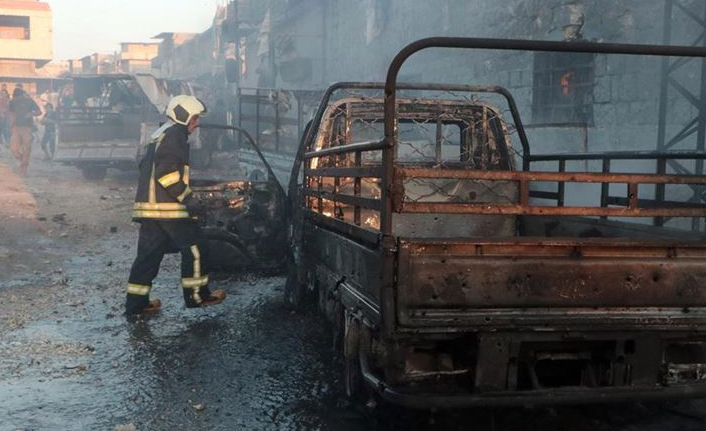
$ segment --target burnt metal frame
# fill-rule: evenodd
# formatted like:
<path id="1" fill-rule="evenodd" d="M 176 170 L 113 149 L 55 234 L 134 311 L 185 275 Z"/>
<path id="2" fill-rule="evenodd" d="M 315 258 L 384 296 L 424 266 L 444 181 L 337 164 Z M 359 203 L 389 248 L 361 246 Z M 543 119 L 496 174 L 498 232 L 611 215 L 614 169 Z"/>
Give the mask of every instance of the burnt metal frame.
<path id="1" fill-rule="evenodd" d="M 611 174 L 611 162 L 619 160 L 656 160 L 657 175 L 665 175 L 667 164 L 682 160 L 690 160 L 701 161 L 706 160 L 706 152 L 670 151 L 641 152 L 615 151 L 613 152 L 599 152 L 593 153 L 589 152 L 577 154 L 545 154 L 533 156 L 531 162 L 558 162 L 558 172 L 566 172 L 566 161 L 600 161 L 603 174 Z M 665 183 L 655 183 L 655 200 L 638 199 L 638 205 L 642 208 L 655 207 L 658 202 L 673 207 L 685 207 L 689 205 L 683 202 L 669 201 L 665 200 Z M 557 201 L 557 206 L 563 207 L 565 200 L 565 182 L 558 182 L 557 192 L 530 190 L 530 197 L 553 200 Z M 629 206 L 629 201 L 622 197 L 610 195 L 610 183 L 601 183 L 600 207 L 606 207 L 610 205 Z M 668 217 L 660 215 L 654 217 L 653 222 L 654 226 L 662 226 Z M 606 214 L 600 215 L 602 219 L 608 218 Z M 694 216 L 694 220 L 700 220 L 700 216 Z M 683 183 L 692 186 L 692 183 Z M 684 176 L 690 178 L 694 176 Z M 699 205 L 690 205 L 694 207 Z"/>
<path id="2" fill-rule="evenodd" d="M 289 185 L 289 195 L 292 204 L 299 204 L 297 186 L 302 162 L 306 159 L 321 156 L 375 150 L 383 150 L 383 164 L 368 173 L 360 168 L 331 168 L 311 170 L 306 174 L 359 177 L 369 175 L 382 176 L 382 191 L 381 232 L 373 238 L 381 256 L 380 279 L 380 337 L 393 340 L 398 335 L 396 318 L 395 289 L 397 240 L 392 234 L 392 214 L 396 209 L 396 188 L 402 173 L 421 174 L 395 167 L 394 154 L 396 139 L 396 90 L 415 86 L 397 85 L 396 81 L 399 70 L 408 57 L 420 50 L 435 47 L 543 51 L 612 53 L 616 54 L 706 57 L 706 49 L 690 47 L 673 47 L 665 46 L 546 42 L 532 41 L 461 38 L 429 38 L 412 43 L 399 52 L 390 65 L 385 86 L 384 115 L 385 137 L 382 141 L 358 144 L 318 151 L 307 151 L 318 130 L 332 94 L 340 89 L 379 89 L 381 84 L 367 83 L 340 83 L 332 85 L 325 93 L 316 115 L 298 150 Z M 579 173 L 556 172 L 550 173 L 482 171 L 462 174 L 468 178 L 478 175 L 497 175 L 497 179 L 519 181 L 522 185 L 523 202 L 528 200 L 529 190 L 528 183 L 539 178 L 563 183 L 578 180 L 601 183 L 622 182 L 629 184 L 628 209 L 634 210 L 643 206 L 637 196 L 637 183 L 642 182 L 662 184 L 695 182 L 703 185 L 706 181 L 703 176 L 682 176 Z M 363 378 L 388 399 L 404 404 L 422 407 L 433 405 L 441 407 L 458 407 L 476 404 L 516 404 L 517 396 L 503 394 L 489 401 L 486 396 L 441 396 L 429 394 L 408 394 L 395 390 L 377 377 L 368 364 L 370 342 L 366 339 L 361 345 L 360 356 Z M 608 155 L 546 155 L 532 156 L 519 116 L 514 120 L 524 150 L 523 171 L 529 171 L 530 162 L 539 161 L 593 160 L 630 159 L 655 159 L 661 164 L 670 159 L 690 158 L 703 159 L 703 153 L 615 153 Z M 545 400 L 552 403 L 577 401 L 582 403 L 592 400 L 631 400 L 638 396 L 646 399 L 704 393 L 706 388 L 680 388 L 658 392 L 645 392 L 641 388 L 628 391 L 599 390 L 553 398 L 560 393 L 552 392 L 538 398 L 531 394 L 533 400 Z M 352 229 L 356 226 L 310 212 L 309 216 L 318 216 L 320 224 L 355 238 L 359 234 Z M 516 110 L 510 96 L 510 107 L 514 117 Z M 706 209 L 698 208 L 699 215 L 706 216 Z M 530 213 L 524 206 L 517 213 Z M 433 172 L 428 172 L 435 177 L 446 177 Z"/>
<path id="3" fill-rule="evenodd" d="M 297 183 L 303 160 L 311 158 L 338 154 L 377 150 L 384 150 L 390 147 L 384 141 L 359 143 L 312 152 L 306 152 L 316 134 L 332 97 L 336 92 L 344 90 L 384 90 L 386 83 L 378 82 L 338 82 L 330 86 L 323 95 L 317 111 L 303 139 L 296 156 L 288 188 L 290 198 L 295 196 L 297 191 Z M 524 157 L 530 156 L 530 146 L 522 124 L 518 109 L 513 97 L 509 91 L 501 87 L 493 86 L 450 85 L 422 83 L 420 84 L 400 84 L 396 87 L 401 90 L 474 92 L 496 93 L 505 98 L 516 125 Z M 375 169 L 381 169 L 378 165 Z"/>
<path id="4" fill-rule="evenodd" d="M 384 84 L 376 83 L 340 82 L 331 86 L 323 96 L 313 123 L 303 141 L 296 158 L 289 185 L 290 198 L 296 196 L 298 176 L 301 165 L 306 160 L 339 154 L 354 154 L 358 166 L 347 168 L 322 168 L 312 169 L 305 165 L 305 176 L 331 177 L 336 181 L 343 177 L 354 178 L 356 185 L 355 192 L 360 193 L 360 178 L 382 178 L 384 171 L 381 166 L 359 167 L 363 152 L 368 151 L 385 150 L 389 147 L 384 140 L 351 144 L 314 151 L 307 151 L 313 142 L 331 98 L 336 91 L 347 90 L 384 89 Z M 402 90 L 441 91 L 479 93 L 495 93 L 505 98 L 516 126 L 524 155 L 528 155 L 530 151 L 529 143 L 523 127 L 515 101 L 509 91 L 501 87 L 491 86 L 425 84 L 401 84 L 397 87 Z M 318 189 L 309 188 L 306 184 L 302 192 L 303 197 L 313 197 L 318 199 L 320 209 L 324 199 L 353 206 L 358 221 L 360 208 L 372 209 L 378 211 L 382 220 L 384 210 L 383 199 L 364 198 L 357 196 L 321 191 L 321 180 Z M 359 226 L 335 219 L 331 219 L 329 224 L 335 227 L 340 232 L 344 232 L 356 238 L 371 243 L 371 232 Z M 376 243 L 380 243 L 377 234 L 373 234 L 377 239 Z"/>
<path id="5" fill-rule="evenodd" d="M 394 158 L 394 148 L 396 144 L 396 104 L 397 78 L 402 65 L 414 54 L 427 48 L 452 48 L 560 52 L 637 55 L 694 57 L 706 58 L 706 48 L 682 46 L 672 46 L 571 42 L 535 41 L 511 39 L 433 37 L 416 41 L 404 47 L 394 58 L 389 66 L 385 84 L 384 117 L 385 121 L 384 125 L 385 135 L 383 154 L 382 198 L 384 205 L 381 217 L 382 250 L 381 285 L 382 329 L 384 337 L 394 337 L 396 324 L 395 295 L 395 263 L 396 241 L 392 233 L 392 214 L 394 210 L 396 173 Z M 528 171 L 532 157 L 528 150 L 523 157 L 523 170 Z M 521 137 L 525 134 L 521 122 L 516 122 L 516 127 Z M 636 193 L 632 193 L 631 203 L 634 208 L 638 205 Z M 570 181 L 572 173 L 564 173 L 566 180 Z M 519 208 L 518 214 L 524 214 L 523 209 Z M 631 191 L 637 191 L 634 185 Z"/>

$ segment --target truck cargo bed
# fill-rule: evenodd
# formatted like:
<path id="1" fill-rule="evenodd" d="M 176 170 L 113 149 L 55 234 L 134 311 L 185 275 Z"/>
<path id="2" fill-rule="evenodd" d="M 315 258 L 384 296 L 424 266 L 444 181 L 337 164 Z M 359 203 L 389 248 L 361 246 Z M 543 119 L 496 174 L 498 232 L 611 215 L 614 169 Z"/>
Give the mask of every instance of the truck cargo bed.
<path id="1" fill-rule="evenodd" d="M 397 292 L 398 320 L 402 326 L 441 326 L 546 327 L 581 325 L 626 325 L 631 327 L 650 324 L 666 326 L 704 324 L 706 301 L 706 270 L 702 264 L 706 255 L 706 246 L 699 242 L 649 241 L 624 240 L 612 238 L 560 238 L 474 239 L 461 240 L 433 239 L 400 239 Z"/>

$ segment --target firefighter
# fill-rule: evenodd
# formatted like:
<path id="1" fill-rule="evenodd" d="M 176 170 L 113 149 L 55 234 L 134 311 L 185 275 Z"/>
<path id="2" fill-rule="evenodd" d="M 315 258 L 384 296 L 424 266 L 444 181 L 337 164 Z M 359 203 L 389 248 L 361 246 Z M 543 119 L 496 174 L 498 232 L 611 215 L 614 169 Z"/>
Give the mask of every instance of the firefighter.
<path id="1" fill-rule="evenodd" d="M 181 271 L 181 281 L 186 307 L 191 308 L 215 305 L 223 301 L 226 295 L 223 290 L 209 291 L 208 257 L 201 230 L 194 218 L 202 209 L 200 202 L 194 197 L 189 186 L 189 146 L 186 138 L 198 127 L 199 117 L 207 111 L 205 105 L 195 96 L 181 95 L 171 99 L 166 112 L 169 121 L 155 131 L 139 166 L 139 180 L 133 212 L 133 220 L 140 223 L 137 256 L 132 266 L 127 286 L 126 315 L 157 311 L 162 304 L 158 299 L 148 300 L 152 283 L 157 274 L 164 254 L 178 250 L 182 254 Z"/>

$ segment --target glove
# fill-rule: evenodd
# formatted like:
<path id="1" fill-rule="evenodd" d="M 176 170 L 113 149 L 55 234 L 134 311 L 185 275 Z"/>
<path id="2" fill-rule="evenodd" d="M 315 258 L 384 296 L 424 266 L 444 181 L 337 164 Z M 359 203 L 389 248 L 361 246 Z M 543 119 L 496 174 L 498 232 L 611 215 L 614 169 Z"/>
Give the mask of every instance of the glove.
<path id="1" fill-rule="evenodd" d="M 184 199 L 183 203 L 185 206 L 190 217 L 196 217 L 204 212 L 205 212 L 206 208 L 202 201 L 197 198 L 195 198 L 193 194 L 190 194 Z"/>

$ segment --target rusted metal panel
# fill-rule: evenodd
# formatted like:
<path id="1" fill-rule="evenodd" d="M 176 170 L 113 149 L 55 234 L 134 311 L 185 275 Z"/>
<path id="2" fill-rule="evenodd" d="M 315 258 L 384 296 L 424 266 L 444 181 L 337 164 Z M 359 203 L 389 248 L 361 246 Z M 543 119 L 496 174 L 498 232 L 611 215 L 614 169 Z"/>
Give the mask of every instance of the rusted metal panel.
<path id="1" fill-rule="evenodd" d="M 613 207 L 592 207 L 582 206 L 562 207 L 531 205 L 452 203 L 454 202 L 422 203 L 414 203 L 402 202 L 397 210 L 400 212 L 411 213 L 467 214 L 510 215 L 543 216 L 598 216 L 621 217 L 706 217 L 706 206 L 699 205 L 689 208 L 679 208 L 667 207 L 663 208 Z"/>
<path id="2" fill-rule="evenodd" d="M 632 174 L 580 172 L 498 171 L 488 171 L 476 169 L 447 169 L 403 168 L 397 167 L 394 174 L 406 178 L 450 178 L 484 180 L 505 181 L 532 181 L 555 182 L 604 183 L 623 183 L 628 184 L 633 183 L 656 184 L 706 184 L 706 175 L 671 175 L 649 174 Z"/>
<path id="3" fill-rule="evenodd" d="M 623 306 L 627 307 L 651 305 L 666 306 L 706 306 L 706 271 L 700 261 L 681 262 L 677 263 L 652 259 L 648 263 L 638 259 L 624 259 L 608 258 L 575 260 L 570 258 L 531 259 L 525 258 L 450 258 L 442 264 L 438 257 L 426 256 L 413 260 L 412 268 L 413 284 L 398 287 L 398 300 L 401 307 L 479 307 L 576 307 Z"/>
<path id="4" fill-rule="evenodd" d="M 589 256 L 631 256 L 658 257 L 681 256 L 696 258 L 706 258 L 706 246 L 702 241 L 682 239 L 642 239 L 637 241 L 621 238 L 564 238 L 523 237 L 507 238 L 487 236 L 488 237 L 447 239 L 437 238 L 416 239 L 410 238 L 400 238 L 400 248 L 408 248 L 415 253 L 450 254 L 477 254 L 487 256 L 567 256 L 571 256 L 576 254 L 575 250 L 580 250 L 580 255 Z"/>
<path id="5" fill-rule="evenodd" d="M 603 241 L 593 239 L 588 245 L 569 241 L 543 242 L 522 241 L 512 244 L 499 242 L 443 244 L 401 242 L 398 264 L 400 281 L 397 287 L 398 318 L 402 324 L 412 324 L 411 312 L 420 309 L 507 309 L 612 307 L 706 307 L 706 268 L 703 264 L 706 249 L 695 245 L 683 248 L 633 243 L 613 240 Z"/>
<path id="6" fill-rule="evenodd" d="M 616 183 L 673 184 L 706 184 L 706 176 L 700 175 L 670 175 L 648 174 L 602 173 L 578 172 L 501 171 L 492 171 L 472 169 L 461 170 L 457 169 L 447 169 L 409 168 L 397 167 L 394 174 L 407 178 L 450 178 L 463 179 L 515 181 L 560 182 L 605 183 Z"/>
<path id="7" fill-rule="evenodd" d="M 374 302 L 378 302 L 380 297 L 379 287 L 380 259 L 379 252 L 341 235 L 315 226 L 306 226 L 304 233 L 303 241 L 304 253 L 308 258 L 307 263 L 312 270 L 319 266 L 327 267 L 330 272 L 336 275 L 337 280 L 345 282 L 347 286 L 362 293 Z"/>
<path id="8" fill-rule="evenodd" d="M 393 199 L 395 211 L 413 213 L 524 215 L 544 216 L 549 215 L 574 216 L 631 217 L 706 217 L 706 205 L 699 203 L 681 203 L 677 205 L 671 202 L 661 202 L 638 199 L 640 184 L 706 184 L 706 176 L 688 175 L 630 174 L 601 173 L 529 172 L 500 171 L 469 169 L 461 170 L 455 169 L 399 168 L 395 168 L 394 194 Z M 458 201 L 458 199 L 417 200 L 410 197 L 409 180 L 423 178 L 433 180 L 445 178 L 473 181 L 510 181 L 519 183 L 519 199 L 483 203 Z M 563 206 L 563 189 L 556 193 L 539 193 L 529 190 L 532 181 L 545 182 L 558 182 L 560 186 L 567 182 L 580 183 L 600 183 L 604 185 L 612 183 L 624 183 L 628 185 L 626 197 L 621 201 L 627 204 L 623 207 L 608 207 L 606 197 L 602 196 L 600 206 Z M 537 196 L 555 198 L 559 201 L 556 206 L 531 204 L 529 197 Z"/>
<path id="9" fill-rule="evenodd" d="M 632 331 L 636 330 L 649 332 L 706 331 L 706 308 L 702 307 L 596 307 L 584 308 L 580 307 L 528 308 L 433 308 L 427 307 L 407 308 L 399 313 L 399 334 L 425 334 L 430 335 L 447 334 L 504 330 L 557 333 L 573 331 L 583 337 L 590 337 L 596 331 Z"/>

